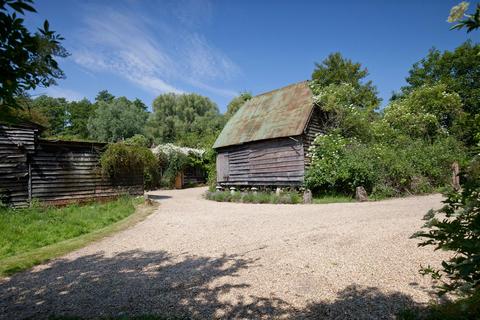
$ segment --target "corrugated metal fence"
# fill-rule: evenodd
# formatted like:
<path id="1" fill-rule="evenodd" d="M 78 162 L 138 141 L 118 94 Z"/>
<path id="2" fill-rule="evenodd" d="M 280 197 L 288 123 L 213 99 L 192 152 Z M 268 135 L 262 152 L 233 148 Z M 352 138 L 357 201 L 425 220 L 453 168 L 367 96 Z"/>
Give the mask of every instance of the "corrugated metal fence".
<path id="1" fill-rule="evenodd" d="M 102 151 L 106 148 L 105 144 L 97 143 L 42 140 L 37 138 L 37 133 L 35 129 L 16 127 L 0 126 L 0 194 L 2 201 L 17 207 L 27 206 L 32 199 L 36 199 L 49 203 L 60 204 L 91 199 L 112 197 L 127 193 L 134 195 L 143 195 L 143 173 L 139 171 L 113 179 L 103 177 L 100 171 L 99 161 Z"/>

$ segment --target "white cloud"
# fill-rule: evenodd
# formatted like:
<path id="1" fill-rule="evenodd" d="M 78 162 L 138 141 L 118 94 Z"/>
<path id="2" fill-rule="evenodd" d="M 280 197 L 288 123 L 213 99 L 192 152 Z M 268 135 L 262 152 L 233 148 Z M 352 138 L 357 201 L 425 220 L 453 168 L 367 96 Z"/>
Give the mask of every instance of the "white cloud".
<path id="1" fill-rule="evenodd" d="M 130 7 L 106 7 L 90 5 L 87 10 L 81 35 L 72 51 L 73 60 L 78 64 L 93 72 L 100 71 L 113 73 L 131 82 L 146 91 L 156 95 L 163 92 L 184 92 L 176 84 L 187 84 L 223 96 L 232 96 L 233 90 L 217 87 L 211 84 L 216 81 L 225 81 L 239 74 L 240 70 L 224 53 L 210 45 L 205 37 L 199 33 L 187 31 L 189 26 L 184 26 L 183 20 L 193 20 L 187 18 L 194 14 L 194 8 L 185 7 L 185 11 L 177 12 L 177 23 L 173 25 L 168 25 L 162 22 L 162 16 L 151 18 Z M 209 13 L 211 8 L 207 7 Z"/>
<path id="2" fill-rule="evenodd" d="M 74 90 L 69 89 L 55 86 L 52 86 L 45 89 L 45 92 L 39 92 L 39 94 L 45 94 L 52 97 L 59 98 L 64 98 L 69 101 L 78 101 L 82 100 L 85 96 L 78 92 Z"/>

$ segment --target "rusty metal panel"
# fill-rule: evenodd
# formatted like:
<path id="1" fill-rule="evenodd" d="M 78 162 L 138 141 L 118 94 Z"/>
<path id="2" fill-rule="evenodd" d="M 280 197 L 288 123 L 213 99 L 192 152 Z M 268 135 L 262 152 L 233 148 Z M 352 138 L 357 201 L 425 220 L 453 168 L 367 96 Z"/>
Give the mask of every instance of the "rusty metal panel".
<path id="1" fill-rule="evenodd" d="M 313 96 L 307 81 L 302 82 L 256 96 L 244 104 L 227 123 L 214 144 L 214 148 L 219 148 L 249 142 L 282 137 L 294 136 L 302 134 L 313 108 Z"/>

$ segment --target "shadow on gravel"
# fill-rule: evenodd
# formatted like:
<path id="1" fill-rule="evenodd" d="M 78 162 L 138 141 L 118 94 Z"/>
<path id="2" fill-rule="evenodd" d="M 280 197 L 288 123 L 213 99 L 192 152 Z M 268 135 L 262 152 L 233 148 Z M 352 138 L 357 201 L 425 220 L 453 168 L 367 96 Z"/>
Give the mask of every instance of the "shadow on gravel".
<path id="1" fill-rule="evenodd" d="M 393 319 L 396 313 L 406 307 L 415 307 L 414 303 L 409 297 L 399 293 L 386 295 L 374 288 L 360 288 L 353 285 L 340 292 L 337 300 L 332 303 L 313 303 L 303 310 L 298 310 L 285 301 L 271 297 L 241 296 L 235 295 L 236 301 L 231 302 L 222 298 L 232 290 L 248 288 L 249 284 L 240 282 L 239 271 L 256 266 L 256 260 L 234 255 L 226 255 L 216 258 L 189 256 L 171 256 L 164 252 L 129 251 L 110 257 L 99 254 L 81 257 L 72 261 L 64 260 L 57 260 L 47 269 L 36 271 L 27 271 L 0 281 L 0 319 L 45 318 L 54 316 L 67 319 L 72 316 L 91 318 L 96 317 L 119 317 L 131 315 L 162 315 L 157 319 L 207 319 L 216 318 L 227 319 L 290 318 L 305 319 Z"/>
<path id="2" fill-rule="evenodd" d="M 157 201 L 171 198 L 171 196 L 163 195 L 157 195 L 151 194 L 147 194 L 147 198 L 152 200 L 156 200 Z"/>

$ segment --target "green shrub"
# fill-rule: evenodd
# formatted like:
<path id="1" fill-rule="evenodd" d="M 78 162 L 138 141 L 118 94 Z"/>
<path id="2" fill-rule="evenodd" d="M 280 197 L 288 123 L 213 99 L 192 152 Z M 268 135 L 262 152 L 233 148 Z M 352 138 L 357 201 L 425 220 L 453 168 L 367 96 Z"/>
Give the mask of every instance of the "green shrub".
<path id="1" fill-rule="evenodd" d="M 357 186 L 362 186 L 375 198 L 381 198 L 409 194 L 413 194 L 429 192 L 448 183 L 451 173 L 451 164 L 455 161 L 464 162 L 465 152 L 458 141 L 450 137 L 440 138 L 431 143 L 423 140 L 414 140 L 405 136 L 399 136 L 393 141 L 387 142 L 365 143 L 353 138 L 345 138 L 335 132 L 317 137 L 309 151 L 312 159 L 312 163 L 306 174 L 305 182 L 307 187 L 317 193 L 323 194 L 334 193 L 352 196 Z"/>
<path id="2" fill-rule="evenodd" d="M 418 232 L 412 236 L 424 240 L 418 246 L 434 245 L 436 250 L 440 249 L 444 250 L 453 251 L 454 255 L 448 260 L 442 262 L 442 270 L 437 270 L 429 266 L 420 270 L 424 274 L 429 274 L 435 279 L 440 281 L 439 293 L 454 292 L 469 296 L 480 289 L 480 156 L 477 156 L 471 163 L 463 177 L 462 190 L 458 191 L 454 190 L 446 194 L 445 206 L 438 211 L 430 210 L 425 217 L 426 222 L 423 228 L 428 230 Z"/>
<path id="3" fill-rule="evenodd" d="M 110 144 L 102 155 L 100 161 L 103 175 L 115 179 L 115 178 L 128 177 L 129 174 L 133 174 L 143 172 L 144 178 L 144 184 L 147 189 L 155 187 L 158 183 L 159 171 L 158 160 L 149 149 L 144 147 L 124 144 L 126 143 L 119 142 L 119 143 Z"/>
<path id="4" fill-rule="evenodd" d="M 139 134 L 135 134 L 135 135 L 125 140 L 125 144 L 143 147 L 149 148 L 150 142 L 148 138 L 143 135 Z"/>

